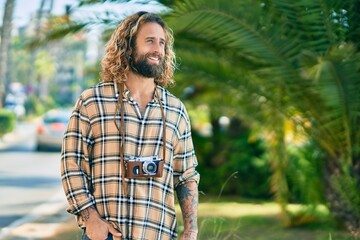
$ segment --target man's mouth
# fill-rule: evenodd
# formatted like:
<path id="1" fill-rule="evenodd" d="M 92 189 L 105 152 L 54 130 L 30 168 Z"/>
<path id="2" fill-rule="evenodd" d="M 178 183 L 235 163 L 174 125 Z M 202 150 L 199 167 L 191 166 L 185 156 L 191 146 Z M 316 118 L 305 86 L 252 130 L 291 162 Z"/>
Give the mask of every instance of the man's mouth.
<path id="1" fill-rule="evenodd" d="M 161 58 L 160 56 L 156 55 L 150 55 L 148 58 L 149 61 L 155 63 L 159 64 L 158 63 L 160 62 Z"/>

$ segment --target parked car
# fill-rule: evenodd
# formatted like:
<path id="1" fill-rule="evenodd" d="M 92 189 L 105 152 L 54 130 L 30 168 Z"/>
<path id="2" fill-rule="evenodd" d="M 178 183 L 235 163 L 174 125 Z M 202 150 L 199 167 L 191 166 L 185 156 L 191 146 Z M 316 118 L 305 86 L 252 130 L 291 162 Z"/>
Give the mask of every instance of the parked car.
<path id="1" fill-rule="evenodd" d="M 26 112 L 24 105 L 16 102 L 14 101 L 6 101 L 4 104 L 4 108 L 7 109 L 15 114 L 18 119 L 21 118 L 23 118 L 25 116 Z"/>
<path id="2" fill-rule="evenodd" d="M 6 104 L 5 102 L 4 108 L 7 109 L 12 112 L 16 115 L 16 118 L 21 118 L 25 116 L 26 111 L 24 106 L 20 104 L 18 104 L 14 102 L 7 102 Z"/>
<path id="3" fill-rule="evenodd" d="M 9 84 L 9 89 L 6 94 L 4 102 L 4 108 L 9 110 L 15 114 L 18 119 L 22 118 L 26 115 L 25 102 L 27 98 L 25 91 L 25 89 L 21 83 L 17 82 L 13 82 Z"/>
<path id="4" fill-rule="evenodd" d="M 56 149 L 56 150 L 61 149 L 63 137 L 71 114 L 71 110 L 55 109 L 57 110 L 52 110 L 48 112 L 42 117 L 41 121 L 37 127 L 36 134 L 36 138 L 37 150 Z"/>

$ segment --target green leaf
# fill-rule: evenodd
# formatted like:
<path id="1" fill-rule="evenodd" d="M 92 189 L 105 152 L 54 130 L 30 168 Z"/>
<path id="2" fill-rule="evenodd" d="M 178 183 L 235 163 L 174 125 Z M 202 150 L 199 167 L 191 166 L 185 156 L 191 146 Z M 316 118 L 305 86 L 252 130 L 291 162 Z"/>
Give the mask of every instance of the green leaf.
<path id="1" fill-rule="evenodd" d="M 43 36 L 33 39 L 27 43 L 26 47 L 29 48 L 35 48 L 47 43 L 51 41 L 53 41 L 61 39 L 65 36 L 69 34 L 73 34 L 84 30 L 88 23 L 73 23 L 69 24 L 61 25 L 60 27 L 53 29 L 49 31 Z"/>

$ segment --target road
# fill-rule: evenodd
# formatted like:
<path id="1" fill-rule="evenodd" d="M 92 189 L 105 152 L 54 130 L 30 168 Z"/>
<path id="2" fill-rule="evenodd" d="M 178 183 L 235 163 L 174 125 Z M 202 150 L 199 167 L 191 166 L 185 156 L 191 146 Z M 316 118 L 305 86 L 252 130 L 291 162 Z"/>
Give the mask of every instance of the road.
<path id="1" fill-rule="evenodd" d="M 38 218 L 45 214 L 51 214 L 65 208 L 66 202 L 65 196 L 62 192 L 59 167 L 60 161 L 60 152 L 35 152 L 35 126 L 29 124 L 21 125 L 21 133 L 19 137 L 20 141 L 15 145 L 8 149 L 0 152 L 0 239 L 8 232 L 14 228 Z"/>

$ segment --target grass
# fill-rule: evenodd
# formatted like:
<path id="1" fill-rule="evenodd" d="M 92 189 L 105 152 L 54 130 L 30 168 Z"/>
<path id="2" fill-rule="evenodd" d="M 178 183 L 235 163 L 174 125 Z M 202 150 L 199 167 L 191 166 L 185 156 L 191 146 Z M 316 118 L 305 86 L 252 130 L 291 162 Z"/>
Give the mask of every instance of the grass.
<path id="1" fill-rule="evenodd" d="M 296 239 L 317 240 L 355 240 L 346 231 L 337 229 L 326 210 L 320 208 L 320 216 L 322 216 L 319 221 L 296 227 L 289 228 L 283 227 L 279 215 L 279 208 L 277 204 L 273 203 L 244 203 L 243 200 L 236 198 L 230 198 L 226 199 L 222 198 L 220 202 L 206 199 L 200 201 L 199 210 L 199 240 L 237 240 L 292 240 Z M 81 231 L 77 228 L 74 218 L 71 221 L 67 222 L 61 230 L 53 237 L 44 240 L 54 240 L 58 239 L 67 240 L 72 240 L 81 239 Z M 178 218 L 178 229 L 180 233 L 183 228 L 182 219 Z M 299 206 L 294 205 L 289 208 L 294 211 L 299 210 Z M 177 207 L 178 216 L 181 216 L 179 207 Z"/>
<path id="2" fill-rule="evenodd" d="M 220 239 L 224 240 L 228 239 L 255 240 L 291 240 L 295 239 L 318 240 L 353 240 L 350 234 L 343 230 L 337 229 L 328 212 L 324 207 L 318 209 L 317 217 L 319 216 L 318 221 L 310 223 L 297 227 L 287 228 L 283 226 L 279 215 L 280 209 L 278 205 L 272 202 L 260 203 L 245 203 L 238 199 L 228 199 L 228 201 L 222 202 L 214 202 L 210 201 L 201 203 L 199 207 L 199 239 L 207 239 L 211 240 Z M 289 209 L 293 212 L 301 211 L 301 206 L 297 205 L 290 205 Z M 182 220 L 179 218 L 179 231 L 182 227 Z"/>
<path id="3" fill-rule="evenodd" d="M 345 232 L 322 226 L 310 227 L 286 228 L 282 227 L 277 216 L 245 216 L 240 218 L 212 218 L 200 219 L 201 227 L 199 239 L 223 239 L 260 240 L 291 240 L 295 239 L 318 240 L 324 240 L 329 239 L 329 234 L 331 233 L 333 239 L 352 239 L 350 235 Z"/>

